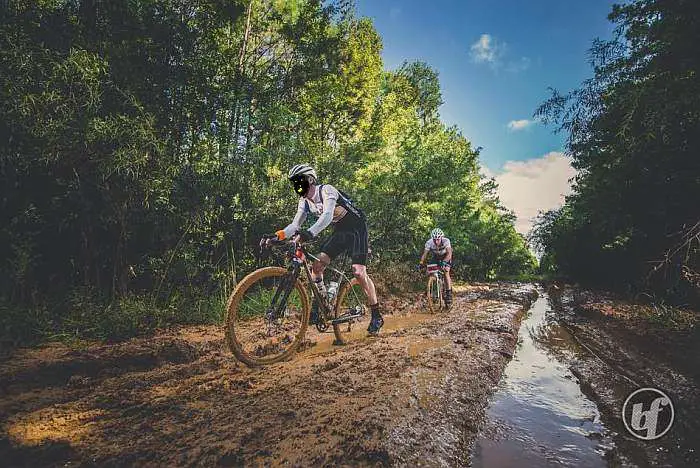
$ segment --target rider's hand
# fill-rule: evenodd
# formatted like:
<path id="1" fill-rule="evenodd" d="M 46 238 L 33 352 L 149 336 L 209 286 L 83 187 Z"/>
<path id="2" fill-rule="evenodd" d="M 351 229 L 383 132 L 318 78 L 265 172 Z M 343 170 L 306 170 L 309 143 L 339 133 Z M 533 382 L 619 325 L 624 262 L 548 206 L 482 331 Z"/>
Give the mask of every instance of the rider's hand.
<path id="1" fill-rule="evenodd" d="M 415 268 L 417 272 L 418 270 L 419 272 L 423 270 L 424 266 L 422 263 L 418 263 L 420 264 L 417 264 Z"/>
<path id="2" fill-rule="evenodd" d="M 264 234 L 261 239 L 260 242 L 260 246 L 261 248 L 269 246 L 272 240 L 274 240 L 278 239 L 278 238 L 277 234 Z"/>
<path id="3" fill-rule="evenodd" d="M 295 237 L 295 241 L 297 242 L 301 241 L 302 242 L 306 242 L 314 238 L 313 234 L 310 231 L 306 230 L 300 230 Z"/>

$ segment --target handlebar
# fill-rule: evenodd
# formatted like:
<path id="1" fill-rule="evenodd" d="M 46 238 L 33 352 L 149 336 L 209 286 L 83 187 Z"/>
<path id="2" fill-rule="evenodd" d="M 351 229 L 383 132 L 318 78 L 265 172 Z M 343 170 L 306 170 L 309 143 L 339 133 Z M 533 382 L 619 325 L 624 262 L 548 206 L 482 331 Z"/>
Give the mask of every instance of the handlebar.
<path id="1" fill-rule="evenodd" d="M 297 249 L 301 249 L 304 254 L 308 253 L 304 247 L 305 245 L 314 243 L 316 239 L 311 240 L 306 242 L 296 242 L 291 239 L 283 240 L 279 240 L 275 238 L 267 238 L 263 237 L 260 241 L 260 250 L 261 254 L 266 250 L 272 247 L 276 247 L 287 246 L 289 249 L 289 254 L 292 255 Z"/>

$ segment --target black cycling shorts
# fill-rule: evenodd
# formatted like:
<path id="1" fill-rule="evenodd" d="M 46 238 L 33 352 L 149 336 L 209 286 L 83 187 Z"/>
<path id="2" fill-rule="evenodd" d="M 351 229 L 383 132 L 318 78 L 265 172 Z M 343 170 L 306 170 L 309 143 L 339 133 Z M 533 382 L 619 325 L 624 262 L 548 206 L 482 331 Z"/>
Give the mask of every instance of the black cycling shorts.
<path id="1" fill-rule="evenodd" d="M 366 265 L 368 254 L 368 231 L 366 223 L 364 219 L 358 218 L 349 213 L 344 218 L 337 223 L 331 236 L 324 244 L 321 249 L 321 252 L 326 254 L 332 259 L 345 252 L 351 256 L 352 264 Z"/>

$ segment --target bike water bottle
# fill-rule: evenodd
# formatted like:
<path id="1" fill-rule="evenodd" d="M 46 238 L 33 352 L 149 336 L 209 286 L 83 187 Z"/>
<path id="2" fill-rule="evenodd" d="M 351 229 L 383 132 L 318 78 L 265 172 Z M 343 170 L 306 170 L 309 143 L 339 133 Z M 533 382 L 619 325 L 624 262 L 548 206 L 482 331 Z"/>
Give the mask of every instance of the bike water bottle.
<path id="1" fill-rule="evenodd" d="M 329 284 L 327 291 L 329 303 L 333 301 L 337 293 L 339 283 L 332 280 Z"/>

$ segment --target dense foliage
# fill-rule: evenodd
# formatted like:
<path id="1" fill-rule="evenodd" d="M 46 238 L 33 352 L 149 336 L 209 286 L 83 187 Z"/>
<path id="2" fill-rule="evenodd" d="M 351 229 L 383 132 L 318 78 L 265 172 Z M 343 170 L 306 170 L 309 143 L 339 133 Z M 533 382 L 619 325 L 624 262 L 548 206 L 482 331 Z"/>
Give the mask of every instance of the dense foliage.
<path id="1" fill-rule="evenodd" d="M 596 74 L 578 89 L 566 95 L 556 93 L 538 109 L 538 114 L 568 132 L 568 151 L 578 172 L 573 192 L 562 209 L 541 215 L 532 236 L 544 253 L 541 267 L 592 284 L 623 289 L 633 293 L 649 292 L 661 299 L 685 303 L 697 301 L 700 288 L 700 124 L 700 3 L 692 0 L 638 0 L 624 6 L 615 6 L 609 18 L 619 26 L 613 40 L 594 42 L 590 58 Z"/>
<path id="2" fill-rule="evenodd" d="M 370 20 L 353 15 L 353 6 L 346 1 L 214 0 L 12 0 L 3 3 L 0 29 L 0 278 L 3 335 L 17 341 L 59 333 L 106 337 L 125 336 L 168 323 L 216 321 L 233 282 L 256 267 L 255 246 L 260 235 L 281 227 L 289 221 L 297 205 L 284 174 L 294 163 L 312 162 L 323 178 L 350 193 L 369 216 L 375 270 L 416 261 L 430 228 L 440 224 L 456 245 L 457 277 L 489 278 L 530 272 L 535 265 L 522 237 L 513 229 L 513 216 L 498 203 L 493 182 L 480 178 L 478 153 L 458 130 L 442 124 L 437 111 L 442 102 L 437 73 L 424 63 L 407 63 L 395 72 L 382 69 L 381 41 Z"/>

